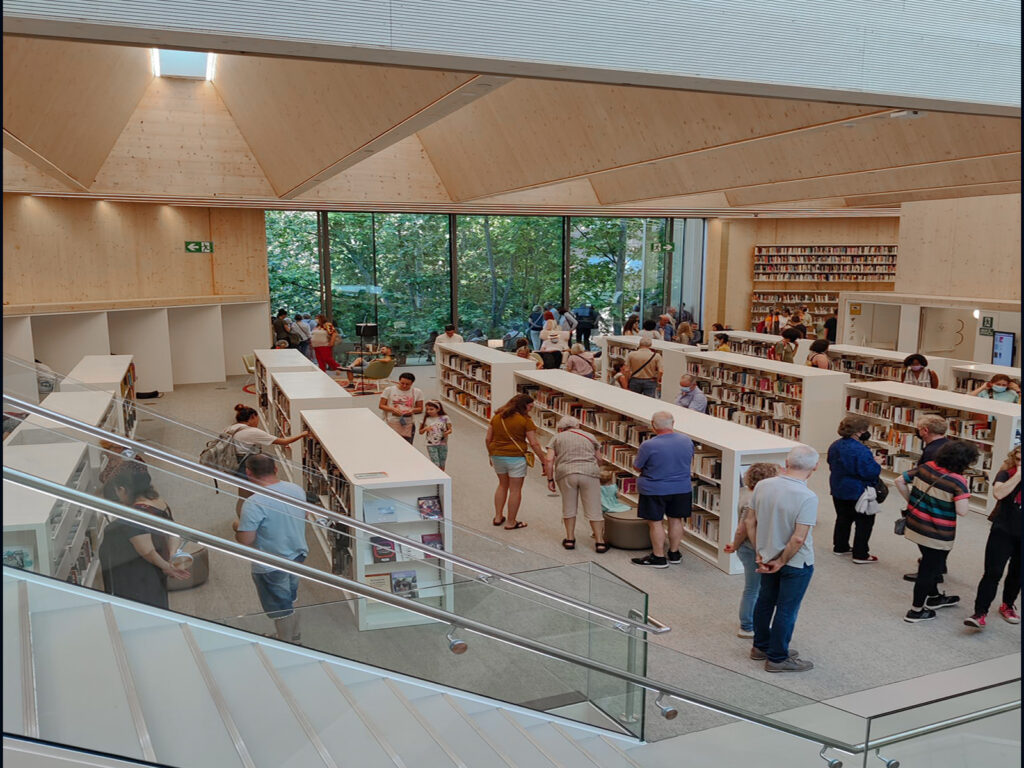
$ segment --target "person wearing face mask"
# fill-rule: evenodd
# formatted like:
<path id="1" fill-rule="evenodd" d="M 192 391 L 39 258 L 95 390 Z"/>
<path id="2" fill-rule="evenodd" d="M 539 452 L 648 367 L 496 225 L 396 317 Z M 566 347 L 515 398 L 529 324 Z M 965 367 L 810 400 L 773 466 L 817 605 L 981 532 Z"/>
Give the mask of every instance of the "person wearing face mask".
<path id="1" fill-rule="evenodd" d="M 697 385 L 695 378 L 688 374 L 684 374 L 680 379 L 680 391 L 675 401 L 676 405 L 691 409 L 701 413 L 707 413 L 708 402 L 706 396 Z"/>
<path id="2" fill-rule="evenodd" d="M 975 396 L 1013 403 L 1020 403 L 1020 386 L 1004 374 L 997 374 L 971 393 Z"/>
<path id="3" fill-rule="evenodd" d="M 829 484 L 836 515 L 836 520 L 833 533 L 833 553 L 840 556 L 851 554 L 854 564 L 868 564 L 877 562 L 879 558 L 869 553 L 869 541 L 876 515 L 858 512 L 856 508 L 857 502 L 868 486 L 873 487 L 878 483 L 881 469 L 879 461 L 864 443 L 870 438 L 868 418 L 858 414 L 851 414 L 842 419 L 837 429 L 839 439 L 832 443 L 828 449 L 827 460 L 830 470 Z M 853 547 L 849 546 L 851 530 L 853 528 Z"/>
<path id="4" fill-rule="evenodd" d="M 937 389 L 939 385 L 937 374 L 928 368 L 928 361 L 923 355 L 915 353 L 908 356 L 903 362 L 905 370 L 902 382 L 909 384 Z"/>

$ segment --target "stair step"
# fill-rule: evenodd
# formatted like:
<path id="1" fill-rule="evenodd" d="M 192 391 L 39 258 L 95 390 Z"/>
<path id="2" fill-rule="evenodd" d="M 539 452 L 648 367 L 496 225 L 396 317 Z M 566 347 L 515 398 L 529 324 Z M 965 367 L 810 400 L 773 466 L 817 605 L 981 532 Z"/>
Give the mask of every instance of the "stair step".
<path id="1" fill-rule="evenodd" d="M 4 680 L 3 689 L 3 726 L 5 732 L 24 735 L 25 721 L 23 709 L 21 628 L 19 590 L 19 581 L 5 578 L 3 584 L 3 662 L 2 671 Z"/>
<path id="2" fill-rule="evenodd" d="M 488 735 L 491 742 L 496 745 L 497 751 L 506 756 L 513 765 L 534 768 L 559 768 L 558 764 L 554 762 L 499 710 L 493 707 L 478 708 L 471 716 Z M 459 706 L 473 702 L 457 701 Z"/>
<path id="3" fill-rule="evenodd" d="M 601 764 L 596 762 L 570 738 L 556 728 L 550 723 L 542 723 L 528 728 L 528 732 L 537 742 L 541 748 L 564 768 L 593 768 Z"/>
<path id="4" fill-rule="evenodd" d="M 423 716 L 451 749 L 467 766 L 506 766 L 505 757 L 477 731 L 476 724 L 454 708 L 444 694 L 434 693 L 433 695 L 420 697 L 410 702 Z"/>
<path id="5" fill-rule="evenodd" d="M 59 743 L 73 745 L 133 758 L 144 757 L 114 653 L 102 603 L 93 604 L 32 614 L 33 642 L 41 738 Z M 30 590 L 31 605 L 36 606 L 36 590 Z"/>
<path id="6" fill-rule="evenodd" d="M 185 766 L 241 766 L 242 762 L 233 742 L 224 727 L 220 716 L 179 625 L 165 620 L 161 626 L 122 631 L 122 638 L 157 759 L 164 764 Z M 120 626 L 139 613 L 117 608 L 115 615 Z"/>
<path id="7" fill-rule="evenodd" d="M 260 660 L 252 643 L 226 645 L 217 638 L 210 636 L 217 633 L 192 628 L 199 646 L 235 720 L 242 738 L 256 765 L 272 768 L 323 766 L 323 761 Z M 206 650 L 213 645 L 216 650 Z"/>
<path id="8" fill-rule="evenodd" d="M 306 664 L 278 666 L 281 654 L 272 652 L 269 648 L 267 652 L 278 671 L 279 675 L 293 692 L 327 749 L 340 765 L 357 765 L 361 768 L 396 768 L 385 748 L 374 737 L 329 676 L 323 665 L 306 659 Z M 386 722 L 381 730 L 386 733 L 390 727 Z"/>
<path id="9" fill-rule="evenodd" d="M 638 768 L 637 764 L 621 750 L 608 740 L 600 736 L 583 733 L 578 734 L 581 738 L 576 738 L 576 743 L 589 754 L 595 763 L 603 768 Z"/>
<path id="10" fill-rule="evenodd" d="M 411 768 L 418 766 L 429 766 L 433 768 L 456 768 L 455 764 L 428 731 L 423 728 L 412 713 L 384 680 L 379 678 L 373 681 L 347 686 L 361 708 L 387 735 L 390 742 L 405 764 Z"/>

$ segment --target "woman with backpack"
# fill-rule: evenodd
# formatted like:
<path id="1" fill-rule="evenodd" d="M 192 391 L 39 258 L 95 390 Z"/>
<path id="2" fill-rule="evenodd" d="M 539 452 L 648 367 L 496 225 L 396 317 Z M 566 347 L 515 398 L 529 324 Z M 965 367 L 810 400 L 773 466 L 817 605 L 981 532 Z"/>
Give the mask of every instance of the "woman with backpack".
<path id="1" fill-rule="evenodd" d="M 241 478 L 246 479 L 245 462 L 250 455 L 261 453 L 264 446 L 276 445 L 287 446 L 309 436 L 309 432 L 305 431 L 290 437 L 277 437 L 260 428 L 258 412 L 253 408 L 240 404 L 235 405 L 236 423 L 224 431 L 222 437 L 226 437 L 234 444 L 238 463 L 235 473 Z M 238 488 L 238 510 L 240 511 L 242 501 L 253 494 L 249 490 Z"/>

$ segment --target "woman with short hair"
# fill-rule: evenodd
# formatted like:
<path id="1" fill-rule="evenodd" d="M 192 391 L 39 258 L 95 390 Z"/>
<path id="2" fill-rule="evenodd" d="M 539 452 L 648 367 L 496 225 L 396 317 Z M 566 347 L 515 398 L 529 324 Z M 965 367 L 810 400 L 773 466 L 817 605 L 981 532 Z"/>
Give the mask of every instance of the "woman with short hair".
<path id="1" fill-rule="evenodd" d="M 937 389 L 939 385 L 937 373 L 928 368 L 928 362 L 926 357 L 918 353 L 913 353 L 904 359 L 903 364 L 905 371 L 902 381 L 908 384 Z"/>
<path id="2" fill-rule="evenodd" d="M 853 562 L 859 564 L 870 564 L 878 561 L 877 556 L 869 554 L 869 541 L 875 519 L 875 514 L 857 511 L 857 503 L 867 488 L 876 486 L 882 468 L 873 453 L 863 442 L 870 438 L 868 417 L 858 414 L 850 414 L 843 418 L 837 428 L 839 439 L 833 442 L 828 449 L 827 458 L 830 470 L 829 482 L 836 518 L 833 534 L 833 553 L 840 556 L 852 553 Z M 853 531 L 853 547 L 850 546 L 851 527 Z"/>
<path id="3" fill-rule="evenodd" d="M 561 545 L 567 550 L 575 549 L 575 527 L 578 504 L 582 502 L 584 515 L 592 527 L 596 552 L 603 553 L 609 548 L 604 539 L 604 525 L 601 503 L 599 451 L 598 441 L 580 428 L 580 422 L 573 416 L 562 416 L 556 425 L 557 435 L 550 441 L 544 463 L 544 470 L 547 477 L 549 490 L 554 491 L 556 486 L 562 497 L 562 511 L 565 535 Z"/>
<path id="4" fill-rule="evenodd" d="M 827 353 L 831 343 L 826 339 L 817 339 L 811 343 L 808 356 L 805 362 L 807 366 L 813 367 L 825 370 L 831 370 L 831 360 Z"/>

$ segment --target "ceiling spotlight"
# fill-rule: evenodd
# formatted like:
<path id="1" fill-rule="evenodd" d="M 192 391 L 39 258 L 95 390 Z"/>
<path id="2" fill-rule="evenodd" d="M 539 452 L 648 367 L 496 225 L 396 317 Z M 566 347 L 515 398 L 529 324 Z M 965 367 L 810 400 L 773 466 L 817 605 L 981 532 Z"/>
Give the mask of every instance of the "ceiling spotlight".
<path id="1" fill-rule="evenodd" d="M 664 703 L 663 700 L 667 695 L 662 691 L 656 699 L 655 704 L 660 710 L 662 717 L 667 720 L 672 720 L 676 718 L 678 714 L 678 709 L 670 703 Z"/>
<path id="2" fill-rule="evenodd" d="M 464 653 L 468 650 L 468 644 L 464 641 L 453 636 L 457 628 L 458 627 L 452 625 L 446 636 L 449 643 L 449 649 L 453 654 L 460 655 Z"/>
<path id="3" fill-rule="evenodd" d="M 979 319 L 981 314 L 979 309 L 974 309 L 972 313 L 972 314 L 975 319 Z"/>
<path id="4" fill-rule="evenodd" d="M 923 113 L 918 110 L 899 110 L 888 114 L 889 118 L 900 119 L 909 119 L 921 116 Z"/>

